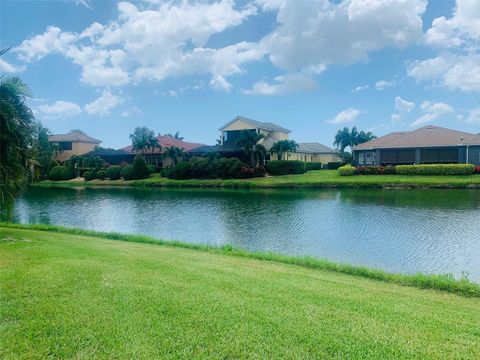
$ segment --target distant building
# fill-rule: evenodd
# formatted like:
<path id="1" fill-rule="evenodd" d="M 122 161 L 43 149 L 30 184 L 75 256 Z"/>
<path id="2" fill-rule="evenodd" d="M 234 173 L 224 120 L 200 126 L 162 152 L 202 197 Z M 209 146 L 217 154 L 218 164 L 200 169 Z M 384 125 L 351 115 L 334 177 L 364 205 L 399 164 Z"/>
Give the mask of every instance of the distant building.
<path id="1" fill-rule="evenodd" d="M 221 134 L 221 144 L 214 146 L 206 146 L 197 148 L 189 152 L 199 155 L 217 152 L 224 155 L 237 156 L 241 156 L 243 152 L 242 148 L 237 148 L 236 143 L 242 131 L 250 131 L 264 135 L 265 138 L 258 143 L 264 145 L 268 152 L 265 160 L 278 160 L 278 154 L 274 153 L 270 153 L 270 150 L 275 143 L 282 140 L 288 140 L 291 130 L 285 128 L 270 122 L 263 122 L 239 116 L 238 116 L 220 128 Z M 325 164 L 329 162 L 339 161 L 338 152 L 330 147 L 314 142 L 308 143 L 298 143 L 299 147 L 296 152 L 285 154 L 286 160 L 299 160 L 307 162 L 321 162 Z"/>
<path id="2" fill-rule="evenodd" d="M 118 150 L 110 149 L 98 149 L 90 152 L 85 156 L 100 156 L 107 162 L 111 164 L 119 164 L 123 162 L 132 163 L 135 155 L 140 154 L 145 157 L 147 163 L 155 165 L 160 167 L 165 166 L 170 166 L 172 163 L 172 159 L 164 158 L 163 154 L 166 149 L 173 146 L 181 149 L 186 152 L 197 148 L 206 146 L 206 144 L 187 142 L 168 135 L 166 136 L 158 136 L 157 141 L 161 147 L 161 151 L 157 148 L 152 150 L 148 149 L 142 152 L 138 152 L 134 151 L 132 145 L 126 146 Z"/>
<path id="3" fill-rule="evenodd" d="M 50 136 L 48 140 L 50 143 L 57 144 L 59 150 L 54 158 L 59 161 L 64 161 L 68 159 L 74 155 L 83 155 L 92 151 L 97 146 L 102 142 L 83 133 L 77 131 L 73 131 L 66 134 L 55 134 Z"/>
<path id="4" fill-rule="evenodd" d="M 353 158 L 354 165 L 376 165 L 419 164 L 450 163 L 468 163 L 480 165 L 480 135 L 473 134 L 449 129 L 436 126 L 429 125 L 412 131 L 398 132 L 394 132 L 358 145 L 352 148 Z"/>

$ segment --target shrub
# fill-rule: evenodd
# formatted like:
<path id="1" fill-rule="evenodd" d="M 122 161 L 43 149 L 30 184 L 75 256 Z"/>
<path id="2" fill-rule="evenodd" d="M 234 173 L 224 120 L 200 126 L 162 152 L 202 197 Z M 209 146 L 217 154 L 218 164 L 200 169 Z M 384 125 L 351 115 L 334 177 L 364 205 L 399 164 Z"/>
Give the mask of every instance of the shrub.
<path id="1" fill-rule="evenodd" d="M 111 180 L 115 180 L 119 179 L 121 175 L 120 174 L 122 169 L 120 166 L 116 165 L 112 165 L 106 169 L 106 177 L 107 177 Z"/>
<path id="2" fill-rule="evenodd" d="M 75 173 L 73 169 L 69 167 L 64 167 L 61 172 L 62 181 L 63 180 L 70 180 L 74 178 L 75 177 Z"/>
<path id="3" fill-rule="evenodd" d="M 341 162 L 328 162 L 327 164 L 327 168 L 331 170 L 336 170 L 342 165 Z"/>
<path id="4" fill-rule="evenodd" d="M 122 168 L 120 175 L 124 180 L 132 180 L 135 178 L 134 175 L 134 169 L 133 165 L 127 165 Z"/>
<path id="5" fill-rule="evenodd" d="M 267 173 L 265 167 L 261 165 L 258 166 L 254 168 L 254 173 L 255 177 L 265 177 Z"/>
<path id="6" fill-rule="evenodd" d="M 59 163 L 55 160 L 51 160 L 48 166 L 47 173 L 48 174 L 54 167 L 59 166 Z"/>
<path id="7" fill-rule="evenodd" d="M 136 155 L 133 161 L 133 175 L 135 179 L 142 179 L 148 177 L 150 174 L 147 164 L 145 160 L 142 156 L 138 155 Z"/>
<path id="8" fill-rule="evenodd" d="M 322 168 L 322 163 L 320 162 L 310 162 L 306 163 L 306 171 L 319 170 L 323 169 Z"/>
<path id="9" fill-rule="evenodd" d="M 428 176 L 435 175 L 472 175 L 475 169 L 475 166 L 471 164 L 431 164 L 427 165 L 397 165 L 395 168 L 397 174 L 402 175 L 424 175 Z"/>
<path id="10" fill-rule="evenodd" d="M 106 172 L 105 170 L 101 170 L 97 172 L 96 177 L 97 179 L 104 180 L 106 177 Z"/>
<path id="11" fill-rule="evenodd" d="M 338 168 L 338 169 L 340 176 L 350 176 L 355 175 L 356 171 L 356 168 L 350 165 L 345 165 Z"/>
<path id="12" fill-rule="evenodd" d="M 389 166 L 360 166 L 356 168 L 356 174 L 361 175 L 389 175 L 396 174 L 395 167 L 391 165 L 387 165 Z"/>
<path id="13" fill-rule="evenodd" d="M 95 179 L 95 173 L 93 171 L 89 170 L 90 171 L 86 171 L 83 175 L 83 176 L 85 180 L 85 181 L 89 181 Z"/>
<path id="14" fill-rule="evenodd" d="M 221 159 L 214 160 L 211 165 L 211 176 L 209 177 L 216 178 L 241 178 L 241 170 L 243 167 L 243 163 L 237 158 L 219 158 Z"/>
<path id="15" fill-rule="evenodd" d="M 215 177 L 215 175 L 212 176 L 211 171 L 212 171 L 211 164 L 211 163 L 208 158 L 200 157 L 192 157 L 189 162 L 191 167 L 191 170 L 190 168 L 192 178 L 202 178 Z"/>
<path id="16" fill-rule="evenodd" d="M 474 173 L 479 174 L 480 174 L 480 165 L 476 165 L 478 166 L 475 166 L 475 170 Z"/>
<path id="17" fill-rule="evenodd" d="M 295 160 L 296 161 L 280 160 L 274 160 L 267 163 L 266 169 L 269 174 L 274 175 L 302 174 L 306 171 L 306 167 L 304 162 Z"/>
<path id="18" fill-rule="evenodd" d="M 156 173 L 157 169 L 155 165 L 147 165 L 148 170 L 150 174 Z"/>
<path id="19" fill-rule="evenodd" d="M 57 165 L 58 166 L 54 166 L 49 172 L 47 176 L 49 180 L 57 181 L 63 179 L 63 171 L 65 168 L 65 167 Z"/>
<path id="20" fill-rule="evenodd" d="M 189 162 L 182 162 L 180 163 L 174 167 L 169 169 L 167 173 L 167 177 L 173 179 L 187 179 L 192 178 L 191 169 Z"/>

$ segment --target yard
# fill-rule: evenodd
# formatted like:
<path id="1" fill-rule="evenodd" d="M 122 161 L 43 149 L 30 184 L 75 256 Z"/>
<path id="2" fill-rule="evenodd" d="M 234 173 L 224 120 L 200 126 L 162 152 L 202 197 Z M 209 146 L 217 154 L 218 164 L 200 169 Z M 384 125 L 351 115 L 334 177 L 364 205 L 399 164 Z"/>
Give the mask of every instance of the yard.
<path id="1" fill-rule="evenodd" d="M 480 300 L 432 290 L 424 290 L 330 271 L 205 251 L 162 245 L 137 243 L 64 233 L 0 227 L 0 358 L 279 358 L 473 358 L 480 358 Z"/>
<path id="2" fill-rule="evenodd" d="M 317 170 L 297 175 L 271 176 L 263 178 L 218 180 L 175 180 L 163 178 L 158 174 L 153 174 L 149 179 L 128 181 L 120 180 L 69 181 L 43 181 L 33 185 L 38 186 L 158 186 L 181 187 L 212 187 L 277 188 L 318 188 L 341 187 L 410 187 L 473 188 L 480 187 L 480 174 L 467 176 L 414 176 L 392 175 L 349 176 L 343 177 L 339 175 L 337 170 Z"/>

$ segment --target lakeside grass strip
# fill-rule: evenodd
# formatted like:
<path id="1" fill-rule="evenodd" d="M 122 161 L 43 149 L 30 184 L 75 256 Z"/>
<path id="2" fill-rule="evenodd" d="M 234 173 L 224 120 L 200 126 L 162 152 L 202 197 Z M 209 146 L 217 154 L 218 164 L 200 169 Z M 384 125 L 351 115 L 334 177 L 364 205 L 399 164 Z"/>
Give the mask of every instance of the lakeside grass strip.
<path id="1" fill-rule="evenodd" d="M 281 263 L 300 266 L 306 268 L 330 271 L 402 285 L 425 289 L 437 290 L 456 294 L 467 297 L 480 297 L 480 285 L 472 282 L 467 278 L 456 279 L 450 274 L 425 274 L 419 273 L 411 275 L 396 273 L 389 273 L 379 269 L 343 264 L 308 256 L 291 256 L 270 252 L 253 252 L 233 247 L 231 245 L 215 246 L 189 243 L 177 241 L 157 239 L 149 236 L 118 233 L 114 232 L 102 232 L 42 224 L 21 224 L 0 222 L 0 227 L 18 229 L 45 231 L 77 235 L 82 235 L 124 241 L 162 245 L 198 250 L 227 255 Z"/>
<path id="2" fill-rule="evenodd" d="M 127 181 L 123 180 L 83 181 L 43 181 L 31 185 L 37 187 L 166 187 L 203 188 L 259 189 L 264 188 L 285 188 L 289 189 L 296 188 L 302 189 L 337 188 L 399 188 L 403 189 L 416 188 L 467 189 L 480 189 L 480 175 L 458 176 L 426 176 L 404 175 L 362 175 L 347 177 L 340 176 L 336 170 L 319 170 L 297 175 L 290 175 L 248 179 L 197 179 L 181 180 L 165 179 L 156 174 L 147 179 Z"/>

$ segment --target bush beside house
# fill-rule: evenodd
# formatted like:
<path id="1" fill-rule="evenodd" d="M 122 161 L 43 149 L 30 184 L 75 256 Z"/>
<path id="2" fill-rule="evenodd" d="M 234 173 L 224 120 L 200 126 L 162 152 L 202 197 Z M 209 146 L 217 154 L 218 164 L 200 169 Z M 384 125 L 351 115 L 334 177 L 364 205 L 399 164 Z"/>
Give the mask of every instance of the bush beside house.
<path id="1" fill-rule="evenodd" d="M 470 175 L 474 173 L 477 168 L 471 164 L 424 164 L 420 165 L 374 166 L 365 166 L 355 167 L 348 165 L 343 166 L 338 169 L 341 176 L 362 175 L 392 175 L 396 174 L 401 175 L 411 175 L 434 176 L 457 175 Z"/>
<path id="2" fill-rule="evenodd" d="M 120 176 L 125 180 L 132 180 L 135 178 L 134 173 L 134 169 L 133 165 L 127 165 L 122 168 Z"/>
<path id="3" fill-rule="evenodd" d="M 271 175 L 278 175 L 299 174 L 303 174 L 306 170 L 306 166 L 304 162 L 295 160 L 294 161 L 284 160 L 275 160 L 267 162 L 266 168 L 267 172 Z"/>
<path id="4" fill-rule="evenodd" d="M 121 173 L 122 168 L 120 166 L 116 165 L 112 165 L 106 169 L 106 176 L 111 180 L 116 180 L 120 179 Z"/>

